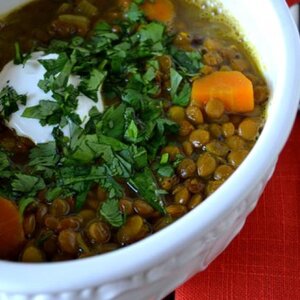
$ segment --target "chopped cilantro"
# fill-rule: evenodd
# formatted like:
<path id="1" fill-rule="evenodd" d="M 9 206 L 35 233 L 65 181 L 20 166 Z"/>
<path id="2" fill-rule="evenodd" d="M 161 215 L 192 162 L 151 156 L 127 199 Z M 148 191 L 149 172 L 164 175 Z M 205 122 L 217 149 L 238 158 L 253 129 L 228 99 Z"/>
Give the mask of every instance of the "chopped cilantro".
<path id="1" fill-rule="evenodd" d="M 47 72 L 37 85 L 46 93 L 50 93 L 53 100 L 40 99 L 38 105 L 25 108 L 22 117 L 38 119 L 42 125 L 55 125 L 53 132 L 54 142 L 37 145 L 30 150 L 27 166 L 19 166 L 11 162 L 8 153 L 0 151 L 0 178 L 9 184 L 0 188 L 0 194 L 7 195 L 19 202 L 21 213 L 34 201 L 38 191 L 46 189 L 46 201 L 52 201 L 58 197 L 73 196 L 76 201 L 76 209 L 82 209 L 91 187 L 100 186 L 107 191 L 107 199 L 99 209 L 100 216 L 115 228 L 123 225 L 125 216 L 119 210 L 119 200 L 125 193 L 124 184 L 128 184 L 136 194 L 161 213 L 165 214 L 164 191 L 160 190 L 154 174 L 160 177 L 172 177 L 182 157 L 177 157 L 175 161 L 170 162 L 168 153 L 160 155 L 160 149 L 167 144 L 167 135 L 178 133 L 178 125 L 165 117 L 164 100 L 183 107 L 189 105 L 191 90 L 190 78 L 198 73 L 201 67 L 201 56 L 199 51 L 186 51 L 176 48 L 173 44 L 173 37 L 163 23 L 147 21 L 139 6 L 144 0 L 133 0 L 123 19 L 118 24 L 120 30 L 114 33 L 111 25 L 105 22 L 97 23 L 87 39 L 76 36 L 69 41 L 52 40 L 48 48 L 42 49 L 45 53 L 57 53 L 57 58 L 38 60 Z M 20 104 L 26 105 L 26 95 L 18 95 L 14 89 L 8 86 L 0 92 L 0 111 L 4 118 L 8 119 L 10 114 L 17 111 Z M 94 108 L 90 109 L 88 121 L 85 126 L 76 111 L 80 93 L 97 102 L 100 91 L 103 99 L 114 103 L 101 112 Z M 173 62 L 169 74 L 164 74 L 170 81 L 170 90 L 164 87 L 159 57 L 165 55 L 169 56 Z M 21 53 L 20 46 L 16 43 L 15 63 L 24 63 L 27 57 Z M 71 132 L 70 138 L 64 136 L 62 129 L 66 124 L 70 124 Z M 80 78 L 76 83 L 73 78 Z"/>
<path id="2" fill-rule="evenodd" d="M 137 2 L 138 1 L 133 1 L 129 7 L 128 11 L 126 12 L 126 16 L 128 20 L 132 22 L 136 22 L 143 19 L 144 15 L 143 11 L 139 8 L 138 4 L 134 2 Z"/>
<path id="3" fill-rule="evenodd" d="M 161 165 L 166 164 L 167 164 L 169 160 L 169 154 L 167 153 L 163 153 L 160 160 L 160 164 L 163 164 Z"/>
<path id="4" fill-rule="evenodd" d="M 0 173 L 1 175 L 0 176 L 2 177 L 1 171 L 2 172 L 7 169 L 10 165 L 10 162 L 7 154 L 4 152 L 0 150 Z"/>
<path id="5" fill-rule="evenodd" d="M 193 76 L 196 74 L 198 74 L 202 66 L 201 60 L 201 56 L 200 52 L 195 50 L 193 51 L 184 51 L 173 46 L 172 46 L 170 50 L 170 52 L 172 56 L 177 67 L 183 71 L 185 75 L 189 76 Z"/>
<path id="6" fill-rule="evenodd" d="M 173 99 L 175 98 L 179 87 L 181 82 L 182 82 L 183 78 L 175 69 L 171 68 L 170 70 L 171 86 L 171 96 Z"/>
<path id="7" fill-rule="evenodd" d="M 174 168 L 170 165 L 162 165 L 164 166 L 160 166 L 157 171 L 158 174 L 163 177 L 170 177 L 174 175 Z"/>
<path id="8" fill-rule="evenodd" d="M 15 179 L 13 179 L 12 184 L 12 188 L 14 192 L 23 193 L 29 195 L 35 195 L 37 191 L 39 191 L 45 188 L 45 184 L 44 180 L 40 177 L 32 176 L 20 173 L 15 175 Z"/>
<path id="9" fill-rule="evenodd" d="M 15 53 L 14 64 L 18 65 L 23 64 L 25 64 L 27 61 L 31 56 L 31 54 L 29 53 L 25 55 L 22 53 L 20 45 L 17 41 L 14 45 L 15 47 Z"/>
<path id="10" fill-rule="evenodd" d="M 30 198 L 22 198 L 19 202 L 18 206 L 20 214 L 21 215 L 23 215 L 27 207 L 31 204 L 37 201 L 32 197 L 28 197 Z"/>
<path id="11" fill-rule="evenodd" d="M 173 104 L 185 107 L 188 106 L 189 103 L 191 99 L 190 100 L 191 94 L 191 87 L 190 83 L 186 82 L 185 83 L 182 88 L 180 92 L 173 98 Z"/>
<path id="12" fill-rule="evenodd" d="M 114 227 L 119 227 L 123 225 L 124 221 L 124 219 L 122 213 L 121 213 L 119 208 L 119 204 L 118 200 L 114 199 L 109 199 L 102 204 L 100 211 L 101 216 L 107 221 Z"/>
<path id="13" fill-rule="evenodd" d="M 165 213 L 164 203 L 162 199 L 158 193 L 158 186 L 157 184 L 150 168 L 146 168 L 142 171 L 144 172 L 139 172 L 134 175 L 129 181 L 130 185 L 136 190 L 139 195 L 153 207 L 163 214 Z"/>
<path id="14" fill-rule="evenodd" d="M 138 135 L 138 130 L 137 126 L 134 121 L 135 120 L 131 120 L 131 121 L 126 131 L 125 132 L 125 139 L 126 139 L 130 142 L 135 143 L 137 141 Z"/>
<path id="15" fill-rule="evenodd" d="M 43 59 L 39 60 L 39 63 L 43 65 L 47 72 L 45 73 L 45 77 L 50 77 L 51 75 L 55 75 L 59 74 L 67 63 L 69 59 L 66 53 L 64 52 L 63 52 L 59 54 L 57 58 L 53 59 Z"/>
<path id="16" fill-rule="evenodd" d="M 7 85 L 7 86 L 3 88 L 0 92 L 0 114 L 2 114 L 5 119 L 9 118 L 11 114 L 19 110 L 19 104 L 25 105 L 27 100 L 27 96 L 18 94 L 15 89 Z"/>
<path id="17" fill-rule="evenodd" d="M 101 71 L 97 69 L 93 69 L 90 74 L 89 78 L 83 79 L 80 83 L 79 90 L 88 97 L 96 102 L 99 100 L 98 97 L 98 93 L 100 93 L 100 89 L 103 82 L 106 76 L 106 72 Z"/>

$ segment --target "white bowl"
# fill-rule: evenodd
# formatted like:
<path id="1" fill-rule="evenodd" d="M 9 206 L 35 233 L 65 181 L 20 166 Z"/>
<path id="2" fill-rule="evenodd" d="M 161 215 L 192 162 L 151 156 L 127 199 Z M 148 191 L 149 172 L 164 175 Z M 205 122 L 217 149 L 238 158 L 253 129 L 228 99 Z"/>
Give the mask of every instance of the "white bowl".
<path id="1" fill-rule="evenodd" d="M 99 256 L 74 261 L 48 264 L 24 264 L 0 261 L 0 299 L 69 300 L 85 300 L 102 299 L 127 300 L 160 299 L 196 273 L 205 269 L 208 265 L 229 243 L 241 229 L 247 216 L 254 208 L 266 184 L 273 172 L 279 155 L 287 139 L 294 121 L 300 96 L 300 48 L 298 32 L 283 0 L 223 0 L 224 7 L 237 19 L 247 38 L 254 47 L 272 92 L 268 112 L 266 125 L 258 141 L 248 157 L 226 183 L 197 208 L 167 228 L 144 240 L 120 250 Z M 24 0 L 0 1 L 0 13 L 6 11 Z"/>

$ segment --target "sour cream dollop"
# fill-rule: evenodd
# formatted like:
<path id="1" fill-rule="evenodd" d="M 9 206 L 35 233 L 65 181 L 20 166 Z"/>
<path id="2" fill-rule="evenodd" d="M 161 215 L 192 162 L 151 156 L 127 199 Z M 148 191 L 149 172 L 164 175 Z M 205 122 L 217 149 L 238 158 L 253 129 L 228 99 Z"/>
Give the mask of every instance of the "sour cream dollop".
<path id="1" fill-rule="evenodd" d="M 59 58 L 57 54 L 46 54 L 43 52 L 34 52 L 24 65 L 15 65 L 13 61 L 6 64 L 0 74 L 0 90 L 1 90 L 8 85 L 15 89 L 18 94 L 23 94 L 27 95 L 27 101 L 26 105 L 19 105 L 19 110 L 11 115 L 6 124 L 9 128 L 14 129 L 18 135 L 30 138 L 34 143 L 45 143 L 53 140 L 52 131 L 55 126 L 48 125 L 44 126 L 40 124 L 39 120 L 22 117 L 24 110 L 29 107 L 38 105 L 40 100 L 50 100 L 55 101 L 51 96 L 51 91 L 46 93 L 41 89 L 38 86 L 39 81 L 44 78 L 46 71 L 42 64 L 39 63 L 39 60 L 55 59 Z M 98 101 L 96 102 L 82 94 L 78 95 L 78 105 L 76 111 L 82 122 L 83 127 L 89 119 L 89 111 L 95 106 L 99 112 L 103 112 L 104 108 L 100 90 L 99 90 L 97 94 Z M 69 84 L 72 84 L 76 87 L 80 84 L 80 77 L 72 74 L 69 78 Z M 70 125 L 66 125 L 62 130 L 65 136 L 70 137 L 71 131 Z"/>

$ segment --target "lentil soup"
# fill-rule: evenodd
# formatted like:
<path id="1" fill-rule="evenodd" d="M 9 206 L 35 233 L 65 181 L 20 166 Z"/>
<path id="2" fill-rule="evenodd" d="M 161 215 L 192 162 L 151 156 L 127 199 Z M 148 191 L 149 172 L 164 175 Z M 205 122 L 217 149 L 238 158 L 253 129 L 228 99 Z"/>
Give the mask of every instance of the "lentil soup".
<path id="1" fill-rule="evenodd" d="M 240 165 L 254 145 L 264 125 L 264 108 L 268 98 L 268 88 L 253 58 L 232 25 L 217 16 L 218 10 L 211 11 L 183 1 L 159 0 L 73 0 L 38 0 L 30 3 L 0 19 L 0 190 L 0 259 L 28 262 L 40 262 L 68 260 L 96 255 L 120 248 L 147 237 L 167 226 L 196 207 L 224 183 Z"/>

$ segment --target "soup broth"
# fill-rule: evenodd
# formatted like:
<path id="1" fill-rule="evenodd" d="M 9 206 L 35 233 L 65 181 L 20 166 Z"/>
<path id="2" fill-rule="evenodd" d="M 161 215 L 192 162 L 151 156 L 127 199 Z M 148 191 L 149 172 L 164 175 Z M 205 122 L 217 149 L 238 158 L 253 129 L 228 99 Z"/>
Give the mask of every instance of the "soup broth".
<path id="1" fill-rule="evenodd" d="M 250 54 L 236 30 L 224 16 L 219 17 L 217 8 L 211 11 L 184 1 L 159 0 L 149 1 L 111 0 L 35 0 L 0 19 L 0 79 L 13 70 L 24 73 L 31 64 L 44 72 L 37 82 L 41 96 L 36 105 L 29 105 L 31 94 L 31 82 L 24 77 L 24 85 L 28 87 L 28 92 L 19 92 L 19 85 L 13 85 L 14 79 L 2 80 L 4 85 L 0 91 L 0 218 L 0 258 L 24 262 L 48 262 L 82 258 L 115 250 L 143 239 L 171 224 L 196 207 L 224 183 L 243 161 L 254 145 L 264 125 L 264 108 L 268 98 L 268 88 L 255 60 Z M 36 126 L 22 133 L 15 123 L 33 119 L 38 121 Z M 34 140 L 33 135 L 39 126 L 41 134 L 46 127 L 51 129 L 51 138 Z M 88 101 L 91 109 L 84 115 L 76 109 L 81 105 L 83 109 Z M 104 106 L 103 110 L 96 106 L 97 102 Z M 22 107 L 23 115 L 16 115 Z"/>

